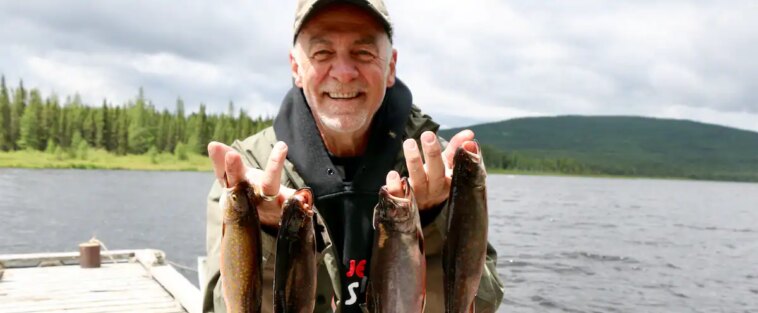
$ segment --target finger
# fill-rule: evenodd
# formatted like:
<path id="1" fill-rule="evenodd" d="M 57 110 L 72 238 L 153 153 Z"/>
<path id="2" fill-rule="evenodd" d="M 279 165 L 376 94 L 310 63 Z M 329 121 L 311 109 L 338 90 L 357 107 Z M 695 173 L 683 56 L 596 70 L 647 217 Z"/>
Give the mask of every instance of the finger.
<path id="1" fill-rule="evenodd" d="M 443 192 L 444 188 L 444 184 L 445 166 L 443 162 L 441 148 L 435 134 L 430 131 L 422 133 L 421 139 L 425 160 L 428 194 L 433 197 L 434 197 Z"/>
<path id="2" fill-rule="evenodd" d="M 288 147 L 284 142 L 279 141 L 274 146 L 270 155 L 261 180 L 261 189 L 264 195 L 278 195 L 279 193 L 281 179 L 281 175 L 286 158 Z"/>
<path id="3" fill-rule="evenodd" d="M 224 144 L 214 141 L 209 143 L 207 148 L 209 157 L 211 160 L 214 172 L 214 174 L 221 185 L 225 187 L 227 183 L 225 177 L 225 154 L 229 151 L 233 150 L 232 148 Z"/>
<path id="4" fill-rule="evenodd" d="M 228 151 L 225 156 L 225 166 L 226 178 L 228 182 L 228 188 L 236 185 L 245 179 L 245 167 L 242 161 L 240 154 L 235 151 Z"/>
<path id="5" fill-rule="evenodd" d="M 388 173 L 386 179 L 386 184 L 388 192 L 393 196 L 400 197 L 404 197 L 404 192 L 401 179 L 399 173 L 393 170 Z"/>
<path id="6" fill-rule="evenodd" d="M 456 150 L 466 141 L 474 140 L 474 132 L 470 130 L 466 129 L 458 133 L 452 137 L 443 153 L 443 159 L 447 168 L 451 168 L 453 164 L 453 160 L 455 155 Z"/>
<path id="7" fill-rule="evenodd" d="M 427 192 L 427 179 L 422 160 L 416 141 L 413 139 L 407 139 L 403 144 L 404 153 L 409 174 L 409 182 L 414 191 L 416 198 L 424 198 Z"/>

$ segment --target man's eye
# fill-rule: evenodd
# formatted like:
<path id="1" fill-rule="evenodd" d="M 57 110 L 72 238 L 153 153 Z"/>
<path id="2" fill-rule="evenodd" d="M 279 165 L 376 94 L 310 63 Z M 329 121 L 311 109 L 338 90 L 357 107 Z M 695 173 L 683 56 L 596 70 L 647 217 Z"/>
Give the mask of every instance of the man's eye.
<path id="1" fill-rule="evenodd" d="M 314 52 L 312 58 L 313 58 L 317 60 L 323 60 L 331 56 L 332 52 L 328 50 L 321 50 Z"/>
<path id="2" fill-rule="evenodd" d="M 371 51 L 365 50 L 359 50 L 354 53 L 358 59 L 359 58 L 361 60 L 368 61 L 374 59 L 375 56 L 374 55 Z"/>

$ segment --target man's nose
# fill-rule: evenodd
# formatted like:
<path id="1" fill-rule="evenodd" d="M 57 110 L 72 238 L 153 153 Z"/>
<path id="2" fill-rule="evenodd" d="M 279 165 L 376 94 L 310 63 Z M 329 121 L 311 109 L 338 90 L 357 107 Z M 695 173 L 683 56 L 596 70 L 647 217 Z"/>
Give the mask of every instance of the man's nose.
<path id="1" fill-rule="evenodd" d="M 350 82 L 358 77 L 359 73 L 357 69 L 356 62 L 348 56 L 341 56 L 336 58 L 330 70 L 330 74 L 333 78 L 342 83 L 346 83 Z"/>

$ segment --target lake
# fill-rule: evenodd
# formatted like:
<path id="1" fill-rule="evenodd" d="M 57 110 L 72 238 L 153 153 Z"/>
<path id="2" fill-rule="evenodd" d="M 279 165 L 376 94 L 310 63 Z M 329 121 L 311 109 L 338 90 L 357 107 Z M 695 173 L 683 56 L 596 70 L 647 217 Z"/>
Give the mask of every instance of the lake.
<path id="1" fill-rule="evenodd" d="M 570 177 L 492 175 L 488 179 L 490 222 L 490 240 L 499 252 L 499 272 L 506 285 L 506 296 L 500 312 L 758 312 L 758 184 L 639 179 L 578 178 Z M 0 254 L 41 252 L 78 251 L 78 244 L 95 235 L 111 249 L 155 248 L 165 251 L 170 262 L 196 268 L 196 257 L 205 253 L 205 197 L 213 177 L 211 173 L 76 170 L 40 170 L 0 169 Z M 185 275 L 197 285 L 196 272 L 180 270 Z"/>

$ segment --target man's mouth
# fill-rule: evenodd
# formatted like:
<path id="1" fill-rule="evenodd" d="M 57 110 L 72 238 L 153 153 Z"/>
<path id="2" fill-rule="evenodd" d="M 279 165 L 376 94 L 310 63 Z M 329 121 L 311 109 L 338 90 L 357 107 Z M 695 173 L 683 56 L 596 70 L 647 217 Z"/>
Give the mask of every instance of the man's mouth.
<path id="1" fill-rule="evenodd" d="M 356 98 L 362 94 L 361 92 L 351 92 L 347 93 L 343 92 L 327 92 L 326 94 L 329 98 L 337 100 L 347 100 Z"/>

